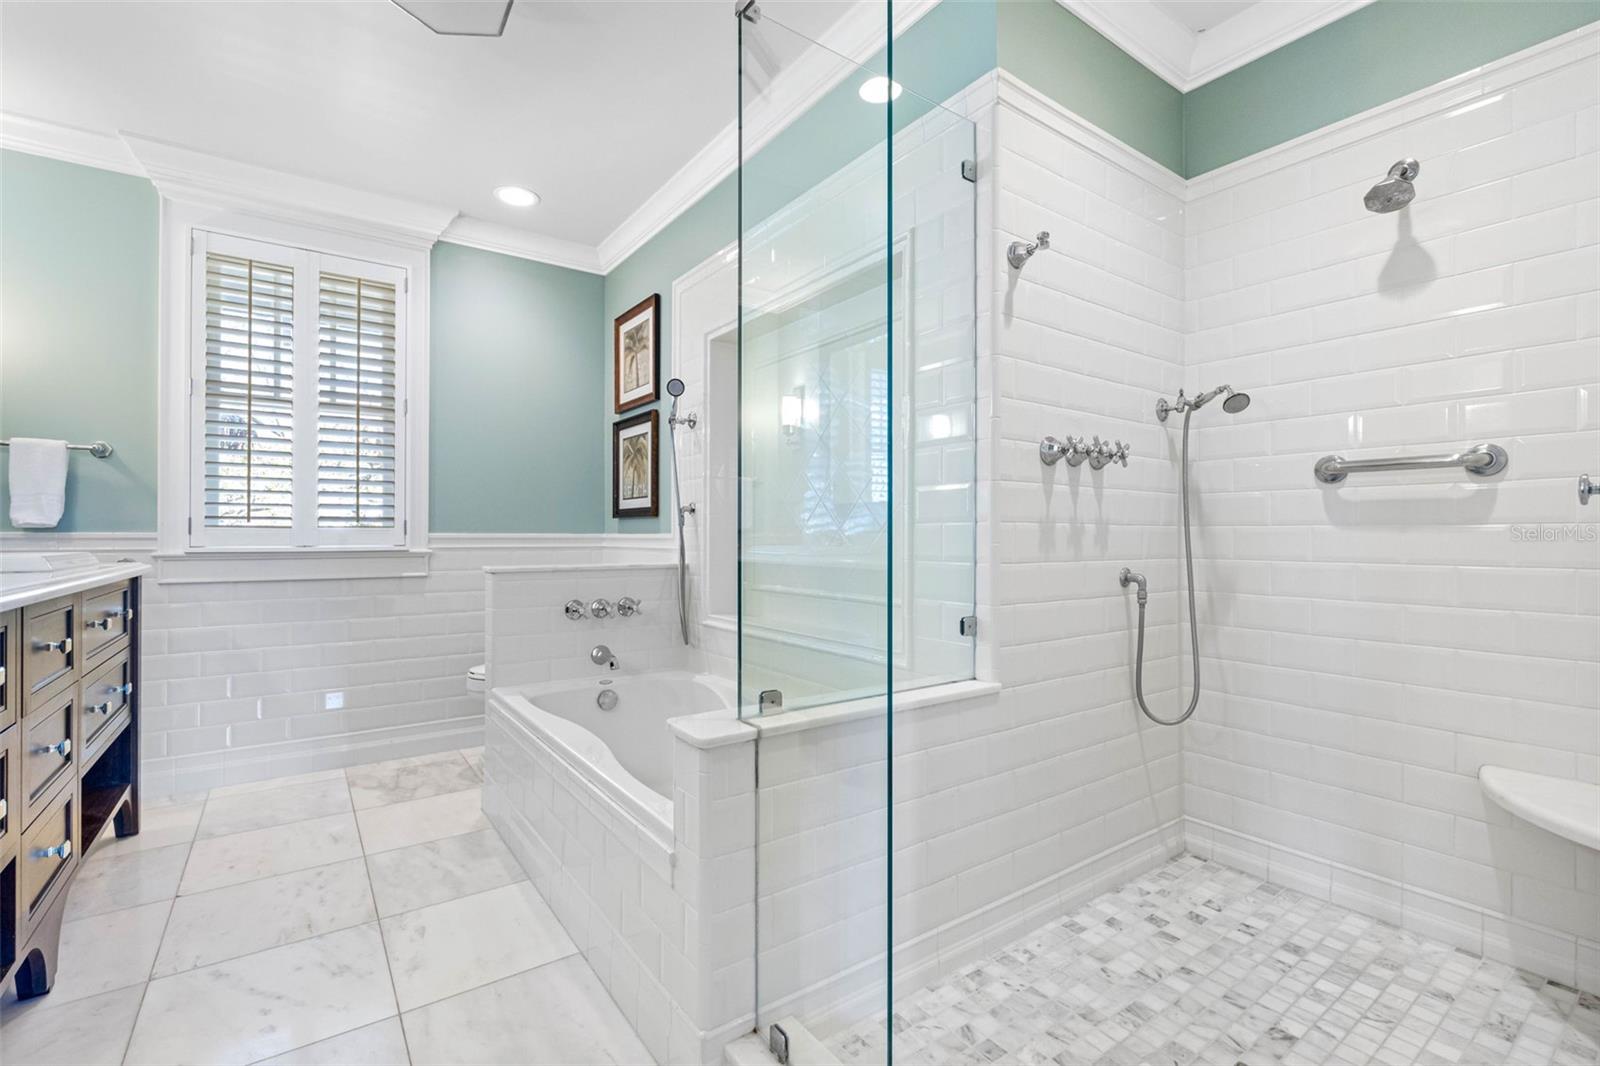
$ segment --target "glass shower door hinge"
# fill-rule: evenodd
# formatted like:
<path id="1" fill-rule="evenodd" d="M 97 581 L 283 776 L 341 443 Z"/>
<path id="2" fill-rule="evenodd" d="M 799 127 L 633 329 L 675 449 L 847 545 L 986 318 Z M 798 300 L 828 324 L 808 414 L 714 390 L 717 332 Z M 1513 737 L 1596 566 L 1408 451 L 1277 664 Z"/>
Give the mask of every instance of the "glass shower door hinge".
<path id="1" fill-rule="evenodd" d="M 969 182 L 976 182 L 977 178 L 977 170 L 975 160 L 963 160 L 960 167 L 961 177 Z"/>
<path id="2" fill-rule="evenodd" d="M 789 1044 L 787 1034 L 780 1025 L 774 1023 L 769 1028 L 769 1049 L 779 1064 L 787 1064 L 789 1060 Z"/>
<path id="3" fill-rule="evenodd" d="M 758 698 L 758 708 L 762 712 L 782 710 L 783 704 L 783 695 L 781 690 L 772 689 L 760 692 Z"/>
<path id="4" fill-rule="evenodd" d="M 963 617 L 960 621 L 959 629 L 960 633 L 963 637 L 975 637 L 978 629 L 978 620 L 976 615 L 969 615 Z"/>
<path id="5" fill-rule="evenodd" d="M 736 18 L 740 18 L 753 23 L 758 22 L 760 18 L 760 10 L 755 0 L 735 0 L 734 6 Z"/>

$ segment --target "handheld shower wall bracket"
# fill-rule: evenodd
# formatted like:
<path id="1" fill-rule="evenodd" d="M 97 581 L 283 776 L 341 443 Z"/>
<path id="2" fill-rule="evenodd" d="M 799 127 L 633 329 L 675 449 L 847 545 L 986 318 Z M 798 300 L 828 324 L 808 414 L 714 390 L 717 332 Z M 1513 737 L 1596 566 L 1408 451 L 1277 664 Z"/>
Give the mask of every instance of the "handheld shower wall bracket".
<path id="1" fill-rule="evenodd" d="M 1036 236 L 1034 242 L 1014 241 L 1010 243 L 1007 249 L 1007 261 L 1013 269 L 1020 270 L 1033 255 L 1050 247 L 1050 235 L 1048 231 L 1040 231 Z"/>

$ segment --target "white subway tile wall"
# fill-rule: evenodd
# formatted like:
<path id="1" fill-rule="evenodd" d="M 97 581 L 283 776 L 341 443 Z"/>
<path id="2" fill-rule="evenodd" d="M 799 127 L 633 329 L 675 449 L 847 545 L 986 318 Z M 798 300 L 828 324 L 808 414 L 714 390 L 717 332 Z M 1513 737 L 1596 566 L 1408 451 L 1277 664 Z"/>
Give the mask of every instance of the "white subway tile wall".
<path id="1" fill-rule="evenodd" d="M 1184 731 L 1184 805 L 1194 851 L 1567 983 L 1600 990 L 1600 864 L 1595 853 L 1513 818 L 1482 796 L 1475 775 L 1484 763 L 1600 781 L 1600 509 L 1577 504 L 1576 475 L 1600 468 L 1600 314 L 1600 156 L 1599 64 L 1592 32 L 1479 76 L 1397 127 L 1357 141 L 1335 129 L 1315 136 L 1280 166 L 1258 161 L 1242 179 L 1204 178 L 1187 215 L 1188 340 L 1185 383 L 1191 391 L 1229 381 L 1255 397 L 1244 414 L 1198 416 L 1195 473 L 1202 664 L 1212 690 Z M 1487 481 L 1458 470 L 1354 475 L 1337 487 L 1316 483 L 1311 464 L 1327 452 L 1358 456 L 1451 452 L 1481 440 L 1505 446 L 1510 468 Z M 1417 198 L 1407 210 L 1379 217 L 1364 210 L 1361 194 L 1400 156 L 1421 159 Z"/>

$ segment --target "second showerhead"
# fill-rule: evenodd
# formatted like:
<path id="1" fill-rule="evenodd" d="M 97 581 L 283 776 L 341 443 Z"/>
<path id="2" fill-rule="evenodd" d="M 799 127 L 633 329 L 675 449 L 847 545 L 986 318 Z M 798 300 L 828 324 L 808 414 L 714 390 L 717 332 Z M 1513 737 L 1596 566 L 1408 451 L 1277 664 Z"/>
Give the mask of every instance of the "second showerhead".
<path id="1" fill-rule="evenodd" d="M 1172 412 L 1183 413 L 1201 408 L 1219 396 L 1224 396 L 1223 409 L 1230 414 L 1236 414 L 1243 411 L 1250 405 L 1251 399 L 1248 393 L 1237 391 L 1228 385 L 1222 385 L 1201 394 L 1191 399 L 1180 390 L 1175 401 L 1170 402 L 1164 397 L 1157 401 L 1157 418 L 1164 423 Z"/>

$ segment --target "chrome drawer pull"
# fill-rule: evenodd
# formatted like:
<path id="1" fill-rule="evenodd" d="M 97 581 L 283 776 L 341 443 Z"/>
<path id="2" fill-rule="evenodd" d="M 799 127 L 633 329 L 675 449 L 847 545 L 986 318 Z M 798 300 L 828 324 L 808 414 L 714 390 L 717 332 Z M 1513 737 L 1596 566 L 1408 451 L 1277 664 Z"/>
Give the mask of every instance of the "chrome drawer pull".
<path id="1" fill-rule="evenodd" d="M 109 630 L 111 623 L 111 619 L 109 616 L 96 620 L 91 620 L 86 623 L 86 628 L 91 629 Z"/>
<path id="2" fill-rule="evenodd" d="M 34 858 L 54 858 L 58 857 L 64 860 L 70 858 L 73 850 L 71 840 L 69 839 L 56 846 L 35 850 Z"/>
<path id="3" fill-rule="evenodd" d="M 0 797 L 0 821 L 4 821 L 8 811 L 8 803 L 6 799 Z"/>
<path id="4" fill-rule="evenodd" d="M 111 686 L 110 691 L 113 694 L 117 694 L 130 697 L 134 690 L 134 685 L 130 682 L 119 686 Z"/>
<path id="5" fill-rule="evenodd" d="M 59 651 L 65 654 L 70 654 L 72 650 L 72 638 L 68 637 L 58 641 L 35 641 L 34 646 L 35 650 L 42 651 Z"/>
<path id="6" fill-rule="evenodd" d="M 69 758 L 72 750 L 71 738 L 65 738 L 56 744 L 40 746 L 34 750 L 34 754 L 41 755 L 54 752 L 64 758 Z"/>
<path id="7" fill-rule="evenodd" d="M 113 704 L 108 701 L 97 705 L 91 705 L 89 708 L 90 711 L 104 715 L 110 715 Z"/>
<path id="8" fill-rule="evenodd" d="M 0 686 L 4 686 L 6 679 L 6 668 L 4 665 L 0 665 Z"/>

